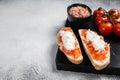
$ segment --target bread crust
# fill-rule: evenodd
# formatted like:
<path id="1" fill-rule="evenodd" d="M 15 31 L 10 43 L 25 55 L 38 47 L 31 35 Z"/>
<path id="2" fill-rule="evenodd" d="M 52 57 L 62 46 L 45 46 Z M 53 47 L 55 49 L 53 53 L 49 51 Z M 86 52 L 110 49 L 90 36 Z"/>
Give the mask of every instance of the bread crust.
<path id="1" fill-rule="evenodd" d="M 106 54 L 106 59 L 101 61 L 99 60 L 97 60 L 93 59 L 93 58 L 90 54 L 90 52 L 87 46 L 83 40 L 83 36 L 80 34 L 82 34 L 82 30 L 84 29 L 80 29 L 79 32 L 80 37 L 85 51 L 92 64 L 96 70 L 101 70 L 105 68 L 106 66 L 107 68 L 107 66 L 110 62 L 110 45 L 108 43 L 108 52 Z"/>
<path id="2" fill-rule="evenodd" d="M 56 40 L 58 41 L 56 41 L 58 45 L 60 50 L 64 53 L 68 60 L 74 64 L 79 64 L 83 61 L 83 57 L 82 54 L 81 49 L 80 49 L 81 55 L 77 58 L 76 59 L 73 55 L 69 55 L 67 52 L 63 51 L 62 47 L 63 45 L 60 41 L 59 43 L 60 33 L 58 31 L 57 38 Z M 72 30 L 73 35 L 74 34 L 74 37 L 77 41 L 78 42 L 78 41 L 75 35 Z M 77 46 L 79 48 L 80 48 L 79 44 L 79 42 Z"/>

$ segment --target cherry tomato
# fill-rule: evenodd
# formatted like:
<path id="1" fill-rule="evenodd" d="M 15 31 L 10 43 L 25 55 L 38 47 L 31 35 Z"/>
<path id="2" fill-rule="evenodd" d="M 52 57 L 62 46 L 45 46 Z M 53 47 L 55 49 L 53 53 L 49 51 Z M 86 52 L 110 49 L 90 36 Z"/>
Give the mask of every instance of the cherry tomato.
<path id="1" fill-rule="evenodd" d="M 95 22 L 97 26 L 100 26 L 98 25 L 104 21 L 109 21 L 109 19 L 107 15 L 103 14 L 102 15 L 95 18 Z"/>
<path id="2" fill-rule="evenodd" d="M 108 12 L 110 16 L 120 15 L 119 14 L 119 10 L 115 8 L 113 8 L 108 11 Z"/>
<path id="3" fill-rule="evenodd" d="M 111 22 L 107 21 L 105 22 L 104 22 L 100 24 L 99 25 L 98 30 L 99 28 L 100 33 L 104 35 L 110 35 L 111 34 L 113 30 L 113 26 Z"/>
<path id="4" fill-rule="evenodd" d="M 116 16 L 118 15 L 114 16 L 113 15 L 112 20 L 115 24 L 116 23 L 120 22 L 120 16 Z"/>
<path id="5" fill-rule="evenodd" d="M 114 27 L 114 31 L 115 35 L 116 35 L 120 37 L 120 23 L 116 23 Z"/>
<path id="6" fill-rule="evenodd" d="M 118 15 L 119 17 L 120 15 L 120 11 Z"/>
<path id="7" fill-rule="evenodd" d="M 105 10 L 101 8 L 99 8 L 95 10 L 94 11 L 93 15 L 94 13 L 94 17 L 101 16 L 99 15 L 105 14 Z"/>

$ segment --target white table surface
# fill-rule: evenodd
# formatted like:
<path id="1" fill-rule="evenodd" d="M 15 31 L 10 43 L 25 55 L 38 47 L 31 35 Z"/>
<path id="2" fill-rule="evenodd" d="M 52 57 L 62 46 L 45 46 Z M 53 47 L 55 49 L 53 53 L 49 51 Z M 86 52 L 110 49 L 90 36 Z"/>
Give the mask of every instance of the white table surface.
<path id="1" fill-rule="evenodd" d="M 112 79 L 119 80 L 119 76 L 109 75 L 101 75 L 86 73 L 79 72 L 61 71 L 56 70 L 55 62 L 56 52 L 57 52 L 56 35 L 59 30 L 62 26 L 64 26 L 66 18 L 67 18 L 67 14 L 66 10 L 68 5 L 75 3 L 82 3 L 87 5 L 91 7 L 92 11 L 93 10 L 101 6 L 107 10 L 111 8 L 112 7 L 118 8 L 120 11 L 120 0 L 0 0 L 0 80 L 114 80 Z"/>

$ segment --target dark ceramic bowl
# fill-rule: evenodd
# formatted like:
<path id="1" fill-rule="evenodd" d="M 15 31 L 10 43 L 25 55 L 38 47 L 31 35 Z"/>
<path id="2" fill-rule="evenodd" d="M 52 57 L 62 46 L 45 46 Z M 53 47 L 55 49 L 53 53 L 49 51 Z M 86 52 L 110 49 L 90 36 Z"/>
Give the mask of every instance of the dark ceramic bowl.
<path id="1" fill-rule="evenodd" d="M 92 15 L 92 10 L 91 10 L 89 6 L 88 8 L 88 6 L 84 4 L 76 3 L 77 4 L 73 4 L 67 7 L 68 21 L 71 23 L 75 23 L 73 24 L 79 25 L 80 23 L 80 25 L 85 23 L 89 21 Z M 72 14 L 71 16 L 69 12 L 70 8 L 75 7 L 77 6 L 80 6 L 86 8 L 87 8 L 90 13 L 90 15 L 86 17 L 82 18 L 78 17 L 74 17 Z"/>

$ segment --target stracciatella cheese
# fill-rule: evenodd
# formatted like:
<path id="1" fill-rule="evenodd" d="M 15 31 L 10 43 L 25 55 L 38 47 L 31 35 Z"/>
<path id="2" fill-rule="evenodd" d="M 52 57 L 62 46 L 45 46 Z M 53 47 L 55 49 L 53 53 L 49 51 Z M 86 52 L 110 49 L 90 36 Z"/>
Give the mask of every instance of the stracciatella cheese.
<path id="1" fill-rule="evenodd" d="M 95 50 L 103 50 L 105 47 L 105 43 L 101 38 L 100 40 L 100 36 L 89 30 L 88 29 L 86 36 L 87 39 L 91 41 Z"/>
<path id="2" fill-rule="evenodd" d="M 71 50 L 75 48 L 74 42 L 75 44 L 75 38 L 73 37 L 73 33 L 69 31 L 60 31 L 60 35 L 62 38 L 63 44 L 64 46 L 67 50 Z"/>

